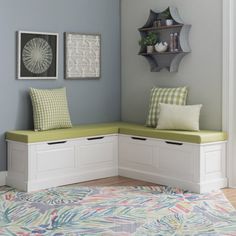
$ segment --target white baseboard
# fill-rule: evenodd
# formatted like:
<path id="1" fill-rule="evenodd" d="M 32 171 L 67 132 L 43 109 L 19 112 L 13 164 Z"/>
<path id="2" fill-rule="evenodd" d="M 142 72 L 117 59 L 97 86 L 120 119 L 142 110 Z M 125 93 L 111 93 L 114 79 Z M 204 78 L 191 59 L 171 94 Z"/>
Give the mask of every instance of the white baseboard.
<path id="1" fill-rule="evenodd" d="M 119 167 L 118 174 L 119 172 L 119 176 L 121 176 L 139 180 L 150 182 L 152 183 L 164 185 L 172 187 L 179 187 L 183 189 L 187 189 L 194 192 L 199 193 L 200 193 L 200 187 L 199 185 L 192 182 L 171 178 L 167 176 L 160 175 L 156 173 L 154 173 L 143 171 L 138 170 L 130 168 L 123 167 Z"/>
<path id="2" fill-rule="evenodd" d="M 7 171 L 0 171 L 0 186 L 2 186 L 6 185 L 6 181 Z"/>
<path id="3" fill-rule="evenodd" d="M 81 173 L 77 172 L 78 173 L 72 173 L 68 175 L 55 177 L 53 178 L 51 177 L 47 179 L 42 179 L 31 181 L 25 181 L 19 177 L 17 178 L 9 172 L 8 176 L 6 181 L 9 186 L 17 188 L 19 190 L 28 191 L 28 192 L 32 191 L 36 191 L 42 189 L 46 189 L 52 187 L 61 186 L 65 185 L 78 183 L 81 182 L 93 180 L 110 177 L 117 176 L 118 172 L 117 168 L 105 168 L 100 170 L 94 171 L 90 171 Z"/>
<path id="4" fill-rule="evenodd" d="M 118 171 L 119 175 L 122 176 L 135 179 L 146 181 L 158 184 L 166 185 L 172 187 L 179 187 L 183 189 L 189 190 L 193 192 L 199 193 L 210 192 L 214 190 L 223 188 L 227 186 L 227 179 L 225 178 L 221 178 L 211 181 L 201 183 L 201 184 L 193 182 L 190 182 L 186 180 L 177 179 L 155 173 L 148 172 L 137 170 L 130 168 L 120 167 Z"/>
<path id="5" fill-rule="evenodd" d="M 117 176 L 118 174 L 117 169 L 116 169 L 110 168 L 112 169 L 97 170 L 99 171 L 90 172 L 82 174 L 76 174 L 62 177 L 54 178 L 48 180 L 32 181 L 27 183 L 25 189 L 21 188 L 24 190 L 29 192 L 31 191 L 35 191 L 43 189 L 52 188 L 50 187 L 64 186 L 64 185 L 80 183 L 81 182 L 94 180 L 104 178 Z"/>

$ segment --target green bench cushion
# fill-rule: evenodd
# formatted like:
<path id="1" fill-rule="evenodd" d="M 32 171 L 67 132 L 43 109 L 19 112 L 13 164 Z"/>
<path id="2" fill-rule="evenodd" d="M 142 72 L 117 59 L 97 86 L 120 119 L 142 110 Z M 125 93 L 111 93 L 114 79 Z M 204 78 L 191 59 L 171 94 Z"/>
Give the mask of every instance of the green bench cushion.
<path id="1" fill-rule="evenodd" d="M 122 124 L 119 129 L 119 133 L 124 134 L 136 136 L 141 136 L 160 139 L 170 140 L 184 142 L 195 143 L 199 144 L 203 143 L 207 143 L 227 140 L 227 132 L 217 131 L 204 130 L 198 131 L 187 131 L 165 130 L 158 130 L 154 128 L 146 127 L 145 127 L 141 125 L 127 124 Z"/>
<path id="2" fill-rule="evenodd" d="M 36 132 L 31 130 L 25 130 L 11 131 L 6 133 L 6 139 L 21 142 L 27 143 L 44 142 L 58 140 L 71 139 L 83 137 L 95 136 L 118 133 L 136 136 L 141 136 L 153 138 L 170 140 L 182 142 L 197 143 L 197 144 L 206 143 L 212 142 L 223 141 L 227 140 L 227 135 L 225 132 L 217 131 L 209 131 L 205 130 L 199 131 L 179 131 L 159 130 L 141 125 L 121 122 L 115 123 L 107 123 L 87 125 L 83 125 L 73 126 L 72 128 L 51 130 L 45 131 L 40 131 Z"/>
<path id="3" fill-rule="evenodd" d="M 118 125 L 115 124 L 117 123 L 110 123 L 106 124 L 102 124 L 82 125 L 74 126 L 71 128 L 42 131 L 25 130 L 21 130 L 8 132 L 6 134 L 6 139 L 8 140 L 12 140 L 20 142 L 29 143 L 41 142 L 57 140 L 71 139 L 83 137 L 102 135 L 119 133 L 118 132 Z"/>

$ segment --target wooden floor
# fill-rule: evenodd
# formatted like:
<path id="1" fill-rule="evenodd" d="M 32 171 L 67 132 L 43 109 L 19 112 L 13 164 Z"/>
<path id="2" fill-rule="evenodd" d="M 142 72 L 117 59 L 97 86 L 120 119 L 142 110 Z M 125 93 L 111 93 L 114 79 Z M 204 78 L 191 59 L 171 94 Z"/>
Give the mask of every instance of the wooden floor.
<path id="1" fill-rule="evenodd" d="M 131 179 L 123 177 L 117 176 L 118 177 L 114 177 L 102 179 L 91 181 L 81 183 L 78 185 L 85 186 L 137 186 L 158 185 L 156 184 L 155 184 L 143 181 Z M 225 195 L 234 207 L 236 208 L 236 189 L 232 189 L 226 188 L 228 189 L 223 189 L 223 191 Z"/>
<path id="2" fill-rule="evenodd" d="M 236 189 L 232 189 L 228 188 L 227 189 L 223 189 L 223 191 L 225 195 L 234 207 L 236 208 Z"/>

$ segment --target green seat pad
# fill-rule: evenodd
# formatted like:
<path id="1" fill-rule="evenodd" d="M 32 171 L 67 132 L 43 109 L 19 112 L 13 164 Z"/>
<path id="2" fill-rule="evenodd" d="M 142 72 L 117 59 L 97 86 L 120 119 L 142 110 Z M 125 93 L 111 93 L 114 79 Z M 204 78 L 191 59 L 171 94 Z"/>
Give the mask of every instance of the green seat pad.
<path id="1" fill-rule="evenodd" d="M 158 130 L 154 128 L 142 126 L 143 125 L 127 124 L 122 124 L 119 129 L 119 133 L 124 134 L 136 136 L 140 136 L 153 138 L 177 141 L 182 142 L 195 143 L 197 144 L 214 142 L 227 140 L 227 134 L 226 132 L 218 131 L 205 130 L 195 131 L 188 131 L 166 130 Z"/>
<path id="2" fill-rule="evenodd" d="M 101 124 L 83 125 L 78 125 L 74 126 L 71 128 L 42 131 L 25 130 L 21 130 L 8 132 L 6 134 L 6 139 L 8 140 L 12 140 L 20 142 L 28 143 L 43 142 L 58 140 L 71 139 L 83 137 L 95 136 L 100 135 L 113 134 L 118 133 L 119 128 L 118 123 L 109 123 L 105 124 Z"/>
<path id="3" fill-rule="evenodd" d="M 58 140 L 71 139 L 83 137 L 95 136 L 120 133 L 135 136 L 140 136 L 161 139 L 183 142 L 195 143 L 199 144 L 212 142 L 223 141 L 227 140 L 227 135 L 225 132 L 217 131 L 210 131 L 206 130 L 198 131 L 189 131 L 159 130 L 141 125 L 121 122 L 114 123 L 107 123 L 87 125 L 81 125 L 73 126 L 72 128 L 43 131 L 24 130 L 12 131 L 6 133 L 6 139 L 20 142 L 29 143 L 44 142 Z"/>

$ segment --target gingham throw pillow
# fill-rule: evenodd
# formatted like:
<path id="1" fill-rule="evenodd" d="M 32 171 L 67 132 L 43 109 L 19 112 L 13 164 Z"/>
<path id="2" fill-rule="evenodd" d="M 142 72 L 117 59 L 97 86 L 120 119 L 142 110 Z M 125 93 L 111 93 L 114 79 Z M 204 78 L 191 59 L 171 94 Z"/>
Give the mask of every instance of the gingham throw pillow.
<path id="1" fill-rule="evenodd" d="M 30 88 L 30 95 L 32 103 L 33 109 L 34 127 L 35 131 L 40 131 L 59 128 L 67 128 L 72 127 L 68 107 L 67 99 L 66 94 L 66 88 L 52 89 L 38 89 Z"/>
<path id="2" fill-rule="evenodd" d="M 146 122 L 146 126 L 155 127 L 157 126 L 159 117 L 159 112 L 160 112 L 158 107 L 159 103 L 163 103 L 179 105 L 184 105 L 186 104 L 187 94 L 187 87 L 169 88 L 161 88 L 155 87 L 151 89 L 150 101 L 149 110 Z"/>

